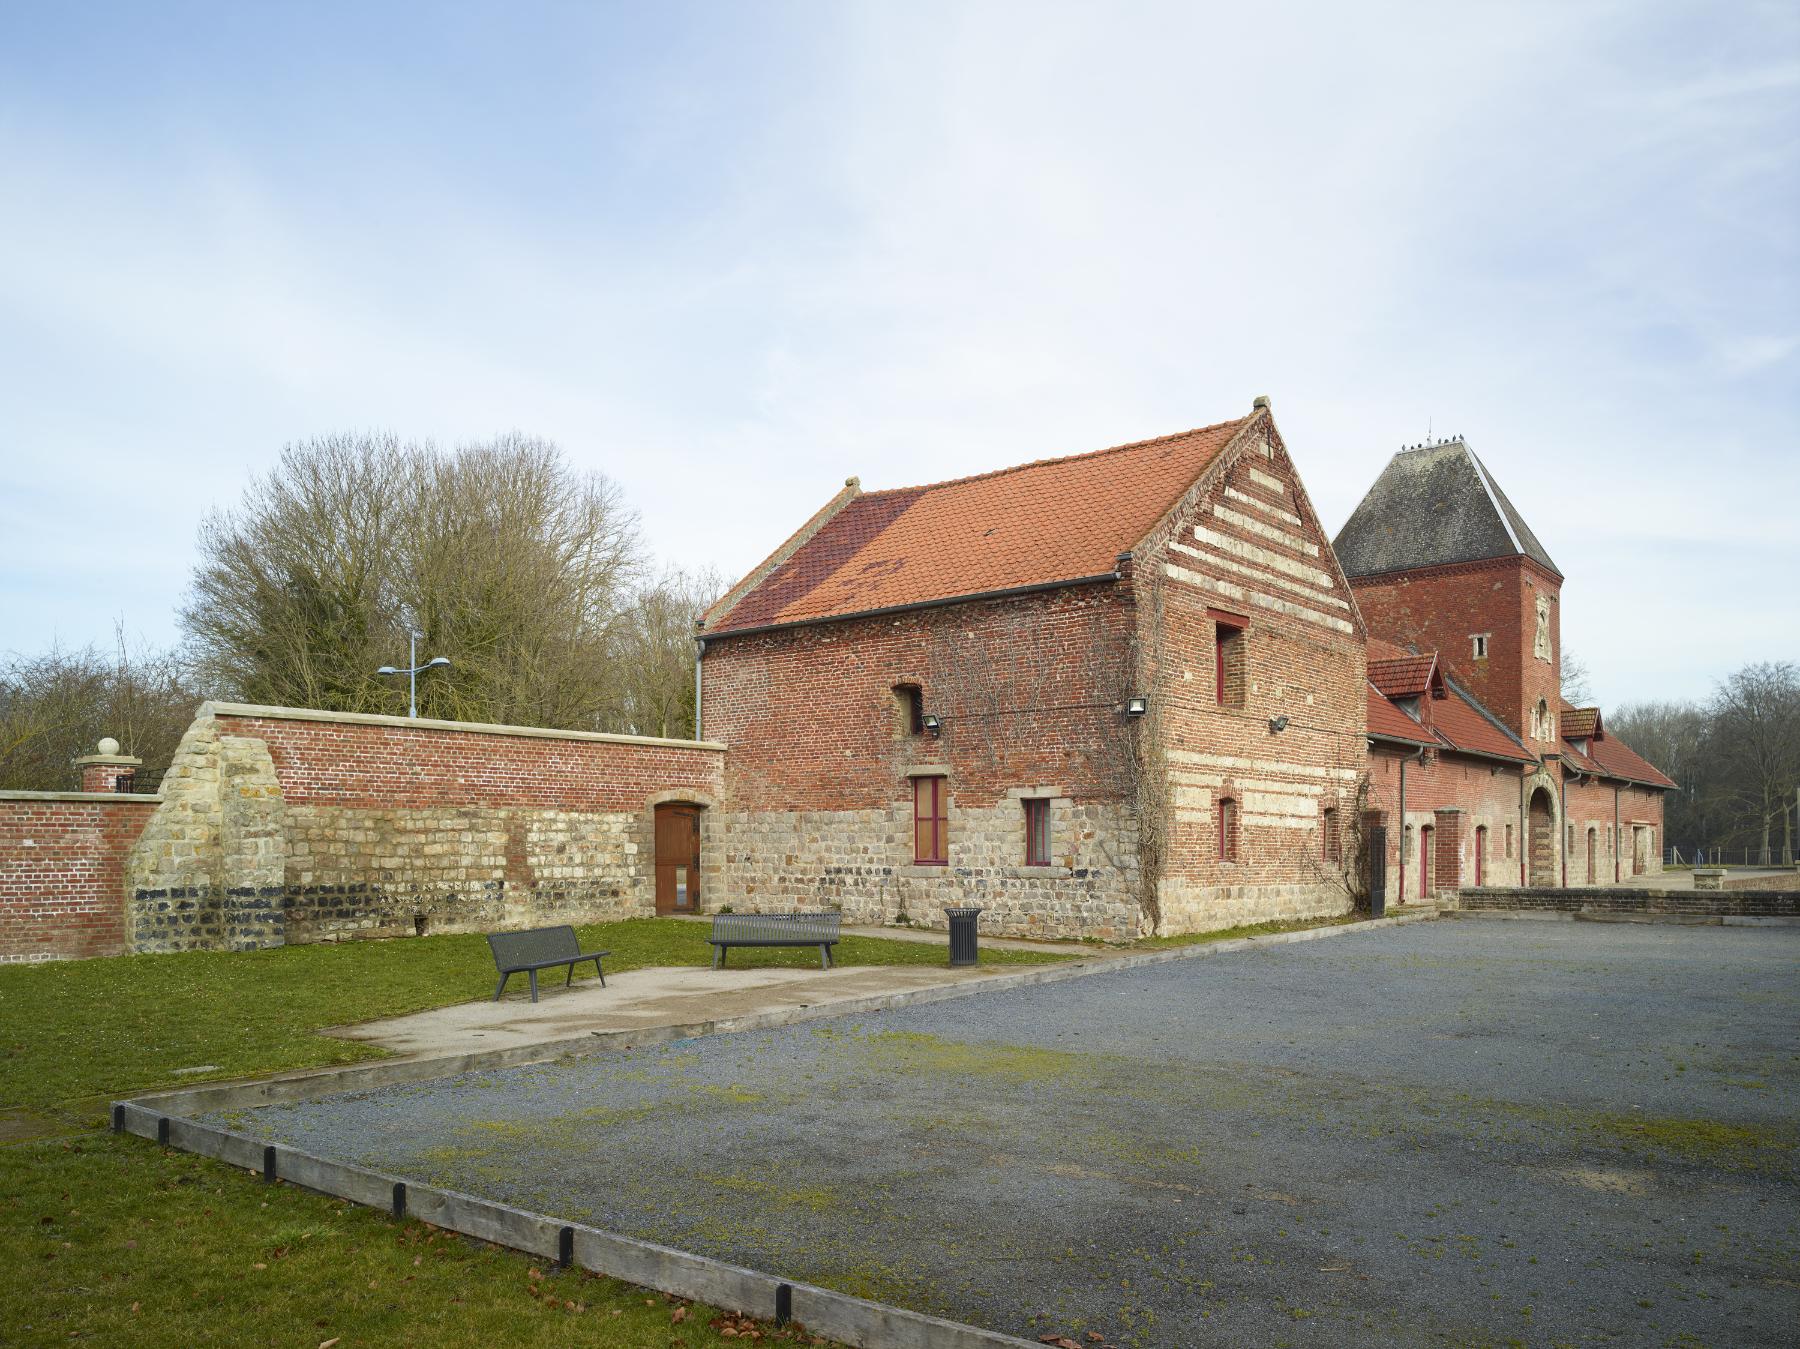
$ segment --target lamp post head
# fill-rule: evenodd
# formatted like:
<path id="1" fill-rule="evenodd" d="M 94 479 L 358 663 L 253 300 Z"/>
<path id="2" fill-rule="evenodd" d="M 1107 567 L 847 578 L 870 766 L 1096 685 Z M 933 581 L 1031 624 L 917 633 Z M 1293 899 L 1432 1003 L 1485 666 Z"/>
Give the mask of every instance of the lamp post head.
<path id="1" fill-rule="evenodd" d="M 384 665 L 375 672 L 379 675 L 395 675 L 401 672 L 396 667 Z"/>
<path id="2" fill-rule="evenodd" d="M 447 667 L 451 665 L 451 661 L 446 657 L 439 656 L 430 660 L 425 668 L 442 667 Z"/>

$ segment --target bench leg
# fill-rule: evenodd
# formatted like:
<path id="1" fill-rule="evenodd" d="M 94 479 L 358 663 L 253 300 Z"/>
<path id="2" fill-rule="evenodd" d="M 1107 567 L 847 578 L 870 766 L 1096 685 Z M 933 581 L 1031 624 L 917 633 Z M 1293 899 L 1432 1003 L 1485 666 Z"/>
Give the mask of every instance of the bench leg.
<path id="1" fill-rule="evenodd" d="M 510 977 L 510 971 L 500 977 L 493 1000 L 500 1001 L 506 985 Z"/>
<path id="2" fill-rule="evenodd" d="M 529 977 L 531 994 L 531 1001 L 535 1004 L 538 1000 L 538 985 L 537 972 L 535 969 L 527 971 Z"/>
<path id="3" fill-rule="evenodd" d="M 721 967 L 726 948 L 722 946 L 715 945 L 714 949 L 712 967 L 715 971 Z"/>
<path id="4" fill-rule="evenodd" d="M 565 983 L 565 987 L 571 986 L 573 977 L 573 969 L 575 962 L 571 961 L 567 967 Z"/>
<path id="5" fill-rule="evenodd" d="M 829 946 L 824 945 L 820 945 L 819 950 L 821 958 L 822 969 L 828 969 L 831 967 L 831 958 Z"/>
<path id="6" fill-rule="evenodd" d="M 601 958 L 596 957 L 595 961 L 597 973 L 602 987 L 606 987 L 604 973 L 601 962 Z"/>

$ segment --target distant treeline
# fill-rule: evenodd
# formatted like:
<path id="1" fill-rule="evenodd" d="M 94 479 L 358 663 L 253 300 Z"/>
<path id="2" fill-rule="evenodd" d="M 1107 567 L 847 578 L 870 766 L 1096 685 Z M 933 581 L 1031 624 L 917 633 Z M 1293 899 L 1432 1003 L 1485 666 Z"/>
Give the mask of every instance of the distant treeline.
<path id="1" fill-rule="evenodd" d="M 1648 702 L 1624 706 L 1605 720 L 1605 727 L 1674 779 L 1679 788 L 1666 796 L 1665 841 L 1688 856 L 1701 847 L 1709 851 L 1750 849 L 1752 861 L 1765 848 L 1778 861 L 1796 845 L 1796 791 L 1800 789 L 1800 668 L 1788 661 L 1749 664 L 1722 681 L 1704 703 Z"/>

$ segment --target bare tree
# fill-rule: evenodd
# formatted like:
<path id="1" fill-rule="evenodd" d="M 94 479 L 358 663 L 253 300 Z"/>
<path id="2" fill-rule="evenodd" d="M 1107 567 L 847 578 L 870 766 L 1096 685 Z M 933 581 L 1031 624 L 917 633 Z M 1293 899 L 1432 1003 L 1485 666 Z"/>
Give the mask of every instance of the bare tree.
<path id="1" fill-rule="evenodd" d="M 1590 705 L 1592 697 L 1589 668 L 1572 650 L 1565 645 L 1559 653 L 1559 681 L 1562 697 L 1573 706 L 1581 707 Z"/>
<path id="2" fill-rule="evenodd" d="M 1786 856 L 1792 857 L 1793 840 L 1787 806 L 1800 780 L 1800 668 L 1788 661 L 1748 664 L 1719 684 L 1710 707 L 1711 725 L 1706 752 L 1720 774 L 1720 793 L 1760 828 L 1759 862 L 1766 865 L 1771 861 L 1771 826 L 1778 816 L 1783 823 Z"/>
<path id="3" fill-rule="evenodd" d="M 723 579 L 710 568 L 691 573 L 671 567 L 641 587 L 615 627 L 611 667 L 613 672 L 605 716 L 611 729 L 637 734 L 683 738 L 692 736 L 695 729 L 695 690 L 696 620 L 725 589 Z"/>
<path id="4" fill-rule="evenodd" d="M 0 668 L 0 787 L 15 790 L 69 790 L 77 786 L 72 759 L 93 752 L 100 737 L 117 738 L 123 752 L 145 759 L 135 784 L 138 790 L 155 790 L 200 698 L 174 655 L 140 646 L 133 650 L 121 627 L 111 654 L 92 647 L 71 651 L 55 648 L 38 656 L 11 656 Z"/>
<path id="5" fill-rule="evenodd" d="M 574 471 L 552 443 L 515 434 L 445 452 L 384 434 L 334 436 L 287 446 L 274 470 L 251 484 L 238 508 L 209 517 L 200 536 L 201 558 L 182 617 L 199 668 L 222 688 L 247 701 L 342 710 L 399 713 L 406 709 L 405 683 L 374 674 L 406 653 L 409 627 L 423 634 L 423 653 L 449 656 L 453 668 L 420 680 L 420 710 L 429 716 L 593 729 L 604 721 L 614 630 L 626 612 L 641 553 L 636 516 L 604 475 Z"/>

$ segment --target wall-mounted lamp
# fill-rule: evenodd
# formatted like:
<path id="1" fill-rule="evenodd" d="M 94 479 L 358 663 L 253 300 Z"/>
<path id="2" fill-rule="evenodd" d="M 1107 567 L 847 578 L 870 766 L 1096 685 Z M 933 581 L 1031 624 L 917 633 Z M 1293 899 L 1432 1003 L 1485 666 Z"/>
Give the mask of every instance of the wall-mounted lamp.
<path id="1" fill-rule="evenodd" d="M 941 720 L 936 714 L 925 713 L 921 717 L 920 723 L 923 730 L 935 736 L 941 735 Z"/>
<path id="2" fill-rule="evenodd" d="M 1126 700 L 1124 709 L 1127 716 L 1132 717 L 1140 717 L 1147 714 L 1148 706 L 1148 698 L 1141 696 L 1133 696 Z"/>
<path id="3" fill-rule="evenodd" d="M 1270 719 L 1268 725 L 1271 733 L 1279 733 L 1285 730 L 1289 724 L 1289 718 L 1285 715 L 1281 715 Z"/>

